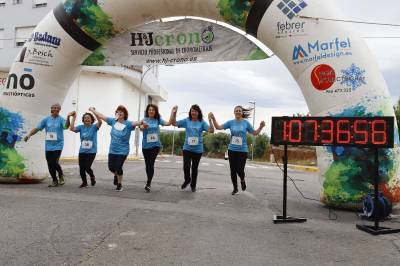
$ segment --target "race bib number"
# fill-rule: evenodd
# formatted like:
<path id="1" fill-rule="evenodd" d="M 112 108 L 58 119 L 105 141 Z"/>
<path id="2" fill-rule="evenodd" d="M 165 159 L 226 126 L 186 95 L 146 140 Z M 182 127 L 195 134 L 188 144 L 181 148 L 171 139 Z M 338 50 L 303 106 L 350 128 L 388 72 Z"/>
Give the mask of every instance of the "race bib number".
<path id="1" fill-rule="evenodd" d="M 241 146 L 243 145 L 243 141 L 242 137 L 232 136 L 231 143 L 233 145 Z"/>
<path id="2" fill-rule="evenodd" d="M 126 127 L 127 126 L 121 123 L 117 122 L 114 126 L 114 128 L 118 131 L 123 131 Z"/>
<path id="3" fill-rule="evenodd" d="M 47 132 L 46 135 L 46 140 L 49 141 L 57 141 L 57 133 L 55 132 Z"/>
<path id="4" fill-rule="evenodd" d="M 156 134 L 148 134 L 147 137 L 147 142 L 149 143 L 153 143 L 158 141 L 158 135 Z"/>
<path id="5" fill-rule="evenodd" d="M 83 140 L 82 143 L 82 148 L 85 149 L 92 149 L 93 145 L 93 142 L 88 140 Z"/>
<path id="6" fill-rule="evenodd" d="M 197 137 L 189 137 L 188 140 L 188 144 L 191 146 L 195 146 L 199 144 L 199 138 Z"/>

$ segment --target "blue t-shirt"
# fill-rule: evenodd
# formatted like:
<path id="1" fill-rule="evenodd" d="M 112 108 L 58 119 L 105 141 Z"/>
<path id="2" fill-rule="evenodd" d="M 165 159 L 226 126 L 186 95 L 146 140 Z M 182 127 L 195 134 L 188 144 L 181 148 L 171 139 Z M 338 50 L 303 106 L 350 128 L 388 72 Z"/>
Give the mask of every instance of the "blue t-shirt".
<path id="1" fill-rule="evenodd" d="M 244 120 L 237 121 L 239 120 L 232 120 L 228 121 L 221 126 L 225 129 L 230 129 L 231 135 L 231 140 L 228 149 L 232 151 L 243 152 L 248 152 L 247 137 L 247 132 L 252 133 L 250 134 L 254 133 L 254 129 L 248 121 L 243 119 Z"/>
<path id="2" fill-rule="evenodd" d="M 121 155 L 129 155 L 130 145 L 129 147 L 129 142 L 131 135 L 132 130 L 134 130 L 134 127 L 132 121 L 127 120 L 122 123 L 118 122 L 115 118 L 107 118 L 107 120 L 106 121 L 108 125 L 112 126 L 112 129 L 110 134 L 111 136 L 111 141 L 109 151 L 110 154 Z"/>
<path id="3" fill-rule="evenodd" d="M 97 153 L 97 136 L 98 128 L 96 124 L 91 124 L 90 126 L 80 125 L 76 127 L 76 132 L 78 133 L 79 132 L 80 134 L 81 144 L 79 152 L 80 153 L 86 154 L 91 153 Z"/>
<path id="4" fill-rule="evenodd" d="M 188 118 L 176 122 L 179 128 L 184 128 L 186 129 L 185 138 L 185 142 L 183 148 L 183 150 L 185 150 L 197 153 L 203 153 L 203 140 L 202 133 L 203 131 L 207 131 L 209 130 L 209 126 L 204 120 L 200 121 L 193 121 Z"/>
<path id="5" fill-rule="evenodd" d="M 161 147 L 160 138 L 160 133 L 159 126 L 161 125 L 165 125 L 165 121 L 161 119 L 160 120 L 151 118 L 145 118 L 144 121 L 148 124 L 148 128 L 144 129 L 143 131 L 142 148 L 145 149 L 151 149 L 157 147 Z"/>
<path id="6" fill-rule="evenodd" d="M 63 132 L 65 129 L 66 121 L 63 117 L 59 116 L 55 117 L 51 116 L 47 116 L 49 117 L 45 117 L 36 127 L 39 131 L 45 129 L 46 134 L 45 149 L 47 151 L 54 151 L 63 150 L 64 142 L 64 132 Z"/>

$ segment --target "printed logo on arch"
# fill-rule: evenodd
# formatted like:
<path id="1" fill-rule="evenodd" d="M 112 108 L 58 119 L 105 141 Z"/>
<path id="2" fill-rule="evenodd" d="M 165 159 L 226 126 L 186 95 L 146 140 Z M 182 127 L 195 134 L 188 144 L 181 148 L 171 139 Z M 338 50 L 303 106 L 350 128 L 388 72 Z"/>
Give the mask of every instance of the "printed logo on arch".
<path id="1" fill-rule="evenodd" d="M 294 18 L 296 16 L 304 9 L 308 6 L 306 2 L 302 0 L 283 0 L 278 3 L 277 7 L 290 19 Z"/>

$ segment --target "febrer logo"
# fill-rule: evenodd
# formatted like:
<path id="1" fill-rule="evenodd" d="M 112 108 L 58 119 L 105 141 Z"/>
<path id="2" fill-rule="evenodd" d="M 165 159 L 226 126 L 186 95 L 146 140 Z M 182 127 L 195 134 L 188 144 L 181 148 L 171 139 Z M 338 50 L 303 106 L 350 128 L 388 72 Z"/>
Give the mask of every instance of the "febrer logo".
<path id="1" fill-rule="evenodd" d="M 332 58 L 339 58 L 345 56 L 352 56 L 351 47 L 351 42 L 349 38 L 342 40 L 340 38 L 336 38 L 332 41 L 325 41 L 323 42 L 318 40 L 314 42 L 309 42 L 304 46 L 300 44 L 295 46 L 294 46 L 292 59 L 295 64 L 299 64 L 311 62 L 318 62 L 323 59 Z"/>
<path id="2" fill-rule="evenodd" d="M 305 1 L 301 0 L 284 0 L 280 2 L 279 2 L 277 6 L 290 20 L 298 14 L 305 8 L 307 7 L 307 3 Z"/>
<path id="3" fill-rule="evenodd" d="M 336 74 L 334 69 L 330 66 L 325 64 L 322 64 L 317 66 L 312 70 L 311 75 L 311 81 L 313 85 L 317 90 L 322 91 L 329 89 L 335 83 L 336 79 Z"/>
<path id="4" fill-rule="evenodd" d="M 33 41 L 35 44 L 49 46 L 56 48 L 57 48 L 60 46 L 61 42 L 61 38 L 56 37 L 49 34 L 48 33 L 48 32 L 43 33 L 37 32 L 33 32 L 31 38 L 29 41 Z"/>

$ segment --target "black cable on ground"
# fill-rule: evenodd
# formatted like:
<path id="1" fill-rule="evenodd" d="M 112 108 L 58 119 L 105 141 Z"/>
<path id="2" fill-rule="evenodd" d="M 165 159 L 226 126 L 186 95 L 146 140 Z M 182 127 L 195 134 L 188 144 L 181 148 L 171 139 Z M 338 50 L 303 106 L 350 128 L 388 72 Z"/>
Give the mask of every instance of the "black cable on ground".
<path id="1" fill-rule="evenodd" d="M 301 197 L 307 200 L 316 202 L 320 203 L 320 200 L 318 199 L 312 198 L 305 196 L 303 192 L 299 189 L 294 179 L 288 175 L 287 176 L 289 179 L 293 184 L 298 193 L 302 196 Z M 328 210 L 328 219 L 331 220 L 337 220 L 338 218 L 338 217 L 337 213 L 333 211 L 333 209 L 329 206 L 327 206 Z M 273 149 L 271 149 L 273 156 L 274 154 L 274 159 L 275 163 L 279 169 L 283 172 L 285 171 L 281 168 L 281 167 L 277 161 L 276 156 Z"/>

